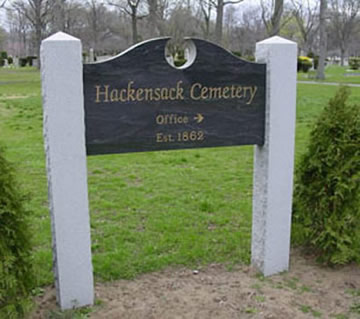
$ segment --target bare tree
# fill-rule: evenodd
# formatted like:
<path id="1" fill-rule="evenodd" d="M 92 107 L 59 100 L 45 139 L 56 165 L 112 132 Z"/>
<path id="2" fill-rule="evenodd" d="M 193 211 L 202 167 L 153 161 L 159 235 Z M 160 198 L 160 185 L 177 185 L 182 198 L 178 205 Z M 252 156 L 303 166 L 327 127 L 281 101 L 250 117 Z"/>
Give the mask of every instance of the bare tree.
<path id="1" fill-rule="evenodd" d="M 114 2 L 110 1 L 109 4 L 118 8 L 122 11 L 124 12 L 131 17 L 132 33 L 132 40 L 133 44 L 137 43 L 139 41 L 138 36 L 138 25 L 137 27 L 138 20 L 142 19 L 148 15 L 146 14 L 141 14 L 142 8 L 141 8 L 145 1 L 141 0 L 121 0 L 117 2 Z"/>
<path id="2" fill-rule="evenodd" d="M 344 60 L 345 56 L 350 40 L 354 33 L 355 28 L 358 23 L 357 18 L 359 12 L 360 6 L 360 0 L 330 0 L 331 10 L 330 14 L 331 20 L 331 25 L 332 33 L 335 37 L 337 44 L 340 49 L 341 61 L 341 65 L 344 66 Z"/>
<path id="3" fill-rule="evenodd" d="M 99 51 L 100 47 L 100 43 L 106 38 L 110 36 L 111 32 L 109 29 L 107 20 L 108 14 L 107 10 L 104 4 L 99 2 L 96 0 L 89 0 L 87 3 L 87 26 L 89 30 L 88 35 L 89 33 L 90 40 L 89 42 L 91 47 L 96 51 Z"/>
<path id="4" fill-rule="evenodd" d="M 24 15 L 29 22 L 34 32 L 34 38 L 35 42 L 36 54 L 39 58 L 40 54 L 40 46 L 43 36 L 45 30 L 48 22 L 50 10 L 50 4 L 48 0 L 18 0 L 13 3 L 13 8 Z"/>
<path id="5" fill-rule="evenodd" d="M 268 36 L 278 35 L 281 29 L 288 21 L 288 19 L 282 21 L 282 17 L 284 12 L 284 0 L 271 0 L 270 7 L 267 2 L 269 1 L 261 0 L 261 11 L 262 19 L 267 31 Z"/>
<path id="6" fill-rule="evenodd" d="M 149 30 L 151 34 L 151 36 L 156 36 L 163 35 L 165 34 L 164 30 L 165 18 L 165 12 L 169 6 L 169 0 L 147 0 L 148 10 L 148 20 Z"/>
<path id="7" fill-rule="evenodd" d="M 20 56 L 27 56 L 27 38 L 30 27 L 29 23 L 22 11 L 15 8 L 7 9 L 7 17 L 9 28 L 10 37 L 10 41 L 12 48 L 13 54 Z"/>
<path id="8" fill-rule="evenodd" d="M 211 15 L 213 7 L 213 5 L 211 1 L 209 0 L 199 0 L 200 10 L 201 10 L 201 14 L 204 20 L 204 28 L 203 26 L 204 33 L 204 37 L 205 39 L 209 39 L 210 35 L 210 27 Z"/>
<path id="9" fill-rule="evenodd" d="M 302 41 L 301 46 L 302 50 L 307 54 L 311 50 L 312 44 L 314 40 L 315 34 L 317 33 L 319 25 L 318 20 L 318 3 L 310 0 L 292 0 L 293 9 L 293 13 L 300 32 Z"/>
<path id="10" fill-rule="evenodd" d="M 223 31 L 223 26 L 224 8 L 226 5 L 233 4 L 237 4 L 243 1 L 244 0 L 226 0 L 228 1 L 220 0 L 210 0 L 212 4 L 216 9 L 216 14 L 215 35 L 215 42 L 221 45 L 222 41 Z"/>
<path id="11" fill-rule="evenodd" d="M 320 0 L 320 14 L 319 18 L 320 42 L 320 50 L 319 61 L 316 78 L 319 79 L 325 79 L 325 75 L 324 71 L 325 67 L 325 62 L 327 51 L 327 43 L 326 22 L 327 0 Z"/>
<path id="12" fill-rule="evenodd" d="M 66 0 L 53 0 L 52 8 L 51 12 L 53 29 L 55 31 L 65 31 L 65 12 Z"/>

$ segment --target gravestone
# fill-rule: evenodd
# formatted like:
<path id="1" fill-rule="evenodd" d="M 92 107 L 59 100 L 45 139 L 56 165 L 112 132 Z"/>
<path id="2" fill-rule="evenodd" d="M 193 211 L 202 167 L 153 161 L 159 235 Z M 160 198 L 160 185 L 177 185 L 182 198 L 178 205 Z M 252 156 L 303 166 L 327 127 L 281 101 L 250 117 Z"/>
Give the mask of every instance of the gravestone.
<path id="1" fill-rule="evenodd" d="M 89 53 L 89 61 L 90 63 L 95 62 L 95 60 L 94 49 L 92 48 L 90 48 Z"/>
<path id="2" fill-rule="evenodd" d="M 42 81 L 44 108 L 44 134 L 48 176 L 49 199 L 52 224 L 54 268 L 57 299 L 62 310 L 94 303 L 87 184 L 86 155 L 238 145 L 255 144 L 252 243 L 252 264 L 265 275 L 271 275 L 288 269 L 289 259 L 295 123 L 297 46 L 293 42 L 277 37 L 270 38 L 257 44 L 256 53 L 257 63 L 246 62 L 237 58 L 217 45 L 198 39 L 191 39 L 187 63 L 179 68 L 172 67 L 165 56 L 166 38 L 147 41 L 133 47 L 116 57 L 104 62 L 82 66 L 82 49 L 80 40 L 60 32 L 43 41 L 41 51 Z"/>
<path id="3" fill-rule="evenodd" d="M 13 59 L 13 63 L 14 67 L 19 67 L 19 58 L 18 57 L 14 57 Z"/>

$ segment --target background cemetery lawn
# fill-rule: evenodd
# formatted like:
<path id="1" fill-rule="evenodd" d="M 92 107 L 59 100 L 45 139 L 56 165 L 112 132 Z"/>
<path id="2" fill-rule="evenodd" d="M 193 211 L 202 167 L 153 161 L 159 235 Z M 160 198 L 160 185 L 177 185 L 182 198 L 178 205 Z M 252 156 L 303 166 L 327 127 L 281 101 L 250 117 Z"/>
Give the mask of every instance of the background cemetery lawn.
<path id="1" fill-rule="evenodd" d="M 311 81 L 328 82 L 345 83 L 360 84 L 360 70 L 351 70 L 350 67 L 344 67 L 336 65 L 331 65 L 326 68 L 325 72 L 326 78 L 324 81 L 316 80 L 316 71 L 308 71 L 307 73 L 301 72 L 298 73 L 298 80 L 305 81 Z"/>
<path id="2" fill-rule="evenodd" d="M 161 269 L 170 265 L 183 265 L 193 267 L 212 262 L 220 262 L 230 266 L 239 263 L 250 263 L 250 253 L 253 146 L 140 153 L 88 157 L 88 175 L 94 272 L 97 280 L 109 280 L 119 278 L 132 278 L 137 274 Z M 24 190 L 29 196 L 27 207 L 32 210 L 32 224 L 35 245 L 34 262 L 39 285 L 53 283 L 50 220 L 48 210 L 45 159 L 43 147 L 40 78 L 38 71 L 32 69 L 12 70 L 3 68 L 0 72 L 0 141 L 7 146 L 8 159 L 16 164 L 19 179 Z M 298 89 L 296 147 L 296 158 L 304 152 L 312 123 L 337 88 L 333 86 L 299 84 Z M 351 102 L 360 101 L 360 88 L 352 88 Z"/>

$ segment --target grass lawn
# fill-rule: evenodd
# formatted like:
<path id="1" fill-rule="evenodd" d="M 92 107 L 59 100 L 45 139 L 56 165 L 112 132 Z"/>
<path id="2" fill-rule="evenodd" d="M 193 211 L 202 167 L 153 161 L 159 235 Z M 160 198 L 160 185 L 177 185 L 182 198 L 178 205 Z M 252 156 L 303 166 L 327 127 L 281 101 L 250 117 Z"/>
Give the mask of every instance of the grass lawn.
<path id="1" fill-rule="evenodd" d="M 132 278 L 140 273 L 157 270 L 170 265 L 183 265 L 193 267 L 212 262 L 221 262 L 230 266 L 237 263 L 249 263 L 250 252 L 253 148 L 252 146 L 141 153 L 88 157 L 88 175 L 94 272 L 97 280 L 109 280 L 119 278 Z M 34 262 L 39 286 L 53 282 L 50 221 L 47 198 L 47 187 L 42 132 L 42 115 L 39 73 L 32 69 L 21 70 L 1 69 L 0 74 L 0 142 L 7 147 L 7 158 L 16 165 L 19 180 L 23 189 L 30 196 L 25 206 L 32 211 L 32 225 L 35 245 Z M 296 157 L 304 152 L 312 124 L 326 102 L 336 92 L 336 87 L 319 85 L 298 85 Z M 352 101 L 360 101 L 360 88 L 352 88 Z"/>
<path id="2" fill-rule="evenodd" d="M 331 65 L 326 67 L 325 72 L 325 80 L 321 81 L 316 79 L 316 71 L 310 71 L 306 73 L 300 72 L 298 74 L 298 80 L 305 81 L 333 82 L 348 84 L 350 83 L 355 84 L 360 84 L 360 70 L 352 70 L 348 67 L 343 67 L 336 65 Z"/>

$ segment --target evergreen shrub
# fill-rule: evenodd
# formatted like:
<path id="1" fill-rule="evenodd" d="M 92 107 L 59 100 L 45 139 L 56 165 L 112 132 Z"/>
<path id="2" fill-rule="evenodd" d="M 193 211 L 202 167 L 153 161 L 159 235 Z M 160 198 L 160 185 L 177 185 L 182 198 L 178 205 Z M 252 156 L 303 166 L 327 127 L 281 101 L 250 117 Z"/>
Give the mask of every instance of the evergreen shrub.
<path id="1" fill-rule="evenodd" d="M 3 59 L 7 59 L 8 57 L 8 55 L 6 51 L 1 51 L 0 53 L 0 57 Z"/>
<path id="2" fill-rule="evenodd" d="M 28 61 L 28 59 L 26 58 L 19 58 L 19 63 L 20 67 L 25 67 L 27 65 Z"/>
<path id="3" fill-rule="evenodd" d="M 33 61 L 37 59 L 37 57 L 35 56 L 27 56 L 26 59 L 27 59 L 27 63 L 29 66 L 33 66 Z"/>
<path id="4" fill-rule="evenodd" d="M 351 261 L 360 261 L 360 106 L 348 104 L 349 89 L 342 86 L 330 101 L 319 117 L 311 133 L 307 151 L 303 156 L 297 168 L 294 195 L 293 220 L 293 238 L 295 242 L 304 244 L 319 256 L 320 261 L 332 264 L 344 264 Z"/>
<path id="5" fill-rule="evenodd" d="M 24 196 L 19 193 L 18 186 L 15 181 L 13 169 L 9 163 L 4 157 L 4 150 L 0 147 L 0 318 L 22 318 L 30 308 L 31 304 L 30 295 L 31 290 L 34 284 L 34 278 L 32 268 L 31 245 L 31 238 L 27 220 L 29 212 L 23 207 Z"/>
<path id="6" fill-rule="evenodd" d="M 360 57 L 352 57 L 350 58 L 349 59 L 349 65 L 352 70 L 358 70 L 360 67 Z"/>
<path id="7" fill-rule="evenodd" d="M 232 54 L 238 57 L 242 57 L 242 53 L 239 51 L 232 51 Z"/>

